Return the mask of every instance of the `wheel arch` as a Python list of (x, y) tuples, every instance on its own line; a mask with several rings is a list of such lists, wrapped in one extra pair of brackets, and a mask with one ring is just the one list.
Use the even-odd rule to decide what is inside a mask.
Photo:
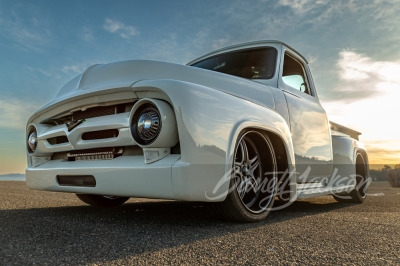
[[(183, 163), (195, 164), (199, 162), (210, 164), (221, 164), (221, 174), (225, 176), (221, 179), (218, 173), (218, 180), (222, 181), (221, 191), (229, 191), (226, 173), (230, 172), (233, 162), (235, 147), (238, 138), (243, 130), (255, 130), (267, 135), (271, 138), (275, 149), (280, 157), (284, 156), (289, 171), (293, 171), (295, 162), (292, 138), (289, 126), (283, 117), (271, 107), (261, 105), (234, 95), (197, 84), (174, 80), (143, 80), (131, 86), (136, 94), (141, 96), (161, 98), (169, 102), (173, 106), (177, 120), (179, 137), (181, 145), (181, 159)], [(211, 157), (200, 149), (201, 144), (217, 146), (223, 151), (215, 161), (211, 161)], [(296, 175), (291, 175), (291, 196), (296, 195)], [(212, 132), (208, 131), (208, 142), (203, 141), (204, 132), (196, 131), (195, 128), (210, 128)], [(194, 123), (193, 117), (199, 117), (200, 113), (202, 120), (198, 120)], [(202, 138), (203, 144), (198, 140)], [(224, 106), (232, 106), (225, 109)], [(209, 116), (213, 119), (205, 119)]]
[[(275, 154), (277, 163), (278, 173), (285, 173), (287, 170), (290, 174), (295, 168), (294, 154), (292, 142), (290, 135), (285, 134), (288, 129), (287, 127), (285, 131), (273, 125), (251, 121), (246, 121), (241, 123), (237, 126), (236, 130), (233, 134), (231, 143), (231, 147), (229, 149), (227, 159), (227, 167), (231, 166), (234, 160), (233, 156), (237, 140), (244, 132), (249, 131), (255, 131), (264, 134), (270, 138)], [(297, 190), (296, 179), (296, 175), (292, 175), (280, 176), (278, 174), (278, 178), (290, 178), (289, 182), (290, 194), (291, 199), (296, 196)]]

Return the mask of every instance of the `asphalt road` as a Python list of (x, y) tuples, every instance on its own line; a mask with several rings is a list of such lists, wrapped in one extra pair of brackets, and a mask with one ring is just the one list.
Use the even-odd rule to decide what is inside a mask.
[(133, 199), (121, 207), (112, 209), (101, 209), (85, 206), (72, 194), (32, 191), (27, 189), (24, 182), (12, 182), (0, 181), (0, 265), (17, 264), (149, 264), (239, 264), (311, 264), (400, 264), (400, 188), (390, 188), (387, 183), (375, 183), (369, 190), (370, 195), (364, 204), (360, 205), (338, 203), (330, 196), (296, 202), (287, 209), (272, 212), (264, 222), (253, 224), (229, 223), (216, 218), (212, 210), (208, 205), (182, 202)]

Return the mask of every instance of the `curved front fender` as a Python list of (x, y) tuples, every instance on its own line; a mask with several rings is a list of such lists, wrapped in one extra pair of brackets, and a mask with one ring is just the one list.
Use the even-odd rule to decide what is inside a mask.
[(290, 169), (293, 165), (294, 157), (292, 142), (289, 128), (285, 120), (274, 110), (223, 92), (196, 84), (173, 80), (144, 80), (134, 84), (132, 88), (139, 97), (159, 98), (170, 102), (174, 109), (177, 121), (181, 152), (181, 160), (177, 162), (179, 171), (172, 175), (174, 192), (177, 198), (188, 200), (210, 200), (207, 196), (224, 194), (219, 200), (223, 200), (229, 187), (229, 175), (227, 175), (231, 168), (236, 140), (241, 131), (247, 128), (254, 128), (273, 133), (280, 137), (285, 144)]

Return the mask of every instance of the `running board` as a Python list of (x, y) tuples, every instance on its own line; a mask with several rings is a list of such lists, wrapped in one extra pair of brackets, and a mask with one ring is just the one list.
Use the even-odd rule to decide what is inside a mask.
[(308, 184), (299, 184), (297, 187), (297, 199), (304, 199), (333, 194), (338, 194), (344, 192), (348, 192), (352, 191), (355, 187), (355, 185), (350, 185), (335, 187), (327, 187), (320, 183), (312, 183)]

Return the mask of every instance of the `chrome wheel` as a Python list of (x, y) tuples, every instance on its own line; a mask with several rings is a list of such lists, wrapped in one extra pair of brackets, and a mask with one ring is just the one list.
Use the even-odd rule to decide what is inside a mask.
[(243, 222), (256, 222), (264, 220), (267, 216), (273, 205), (277, 188), (277, 164), (274, 149), (271, 140), (269, 136), (260, 132), (251, 130), (247, 130), (242, 132), (237, 139), (235, 149), (232, 155), (232, 164), (228, 195), (224, 201), (215, 204), (215, 208), (219, 214), (228, 219)]
[[(271, 148), (270, 143), (264, 136), (259, 133), (251, 131), (242, 136), (242, 137), (238, 143), (235, 153), (234, 168), (234, 180), (236, 188), (236, 191), (242, 203), (249, 212), (257, 214), (265, 211), (270, 205), (273, 198), (276, 179), (275, 178), (276, 166), (275, 157)], [(266, 143), (270, 146), (270, 150), (260, 150), (261, 146), (255, 142), (254, 134), (256, 134), (260, 137), (264, 138)], [(269, 152), (271, 154), (261, 154)]]

